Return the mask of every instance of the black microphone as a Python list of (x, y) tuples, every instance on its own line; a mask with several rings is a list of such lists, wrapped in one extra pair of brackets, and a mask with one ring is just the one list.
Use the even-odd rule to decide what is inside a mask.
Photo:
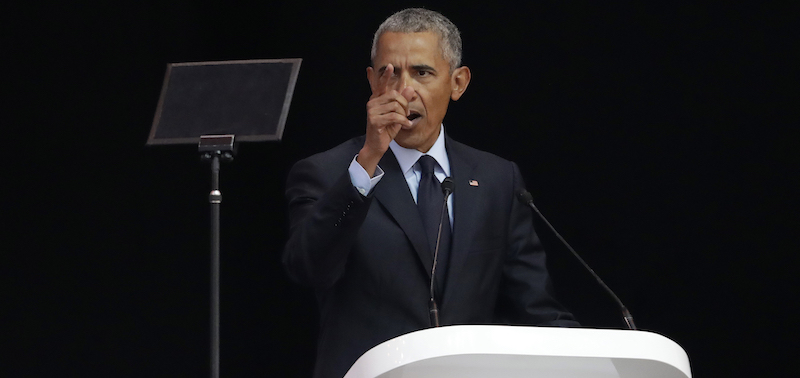
[(455, 185), (451, 177), (446, 177), (441, 184), (444, 195), (444, 199), (441, 212), (440, 219), (435, 247), (431, 274), (429, 311), (431, 322), (435, 327), (440, 327), (438, 305), (435, 300), (434, 288), (436, 267), (437, 267), (438, 255), (444, 219), (446, 215), (448, 197), (453, 193)]
[(566, 241), (554, 228), (546, 218), (541, 213), (538, 208), (534, 205), (532, 195), (528, 191), (521, 189), (518, 193), (518, 198), (522, 203), (531, 207), (559, 239), (580, 262), (591, 274), (605, 290), (616, 302), (619, 306), (628, 329), (633, 330), (637, 329), (634, 323), (633, 317), (629, 311), (617, 296), (589, 266)]

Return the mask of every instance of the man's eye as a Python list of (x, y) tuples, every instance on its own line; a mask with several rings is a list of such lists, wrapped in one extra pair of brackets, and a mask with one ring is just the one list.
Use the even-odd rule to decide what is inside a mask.
[(429, 76), (430, 74), (430, 72), (426, 71), (419, 71), (418, 74), (420, 76)]

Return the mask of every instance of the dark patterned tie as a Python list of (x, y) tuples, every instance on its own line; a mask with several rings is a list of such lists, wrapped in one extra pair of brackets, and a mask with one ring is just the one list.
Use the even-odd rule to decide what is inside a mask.
[[(444, 195), (440, 183), (434, 175), (434, 168), (437, 164), (436, 160), (428, 155), (423, 155), (418, 161), (421, 172), (418, 193), (418, 209), (428, 238), (428, 242), (432, 258), (434, 253), (444, 199)], [(449, 217), (446, 206), (442, 229), (435, 276), (437, 293), (440, 298), (443, 293), (450, 253), (451, 231)]]

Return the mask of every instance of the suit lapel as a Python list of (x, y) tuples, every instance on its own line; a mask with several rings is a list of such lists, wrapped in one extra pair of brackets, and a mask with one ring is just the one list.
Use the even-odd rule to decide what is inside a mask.
[(390, 214), (401, 228), (408, 238), (419, 258), (429, 278), (432, 264), (432, 256), (427, 244), (425, 234), (418, 211), (403, 174), (390, 148), (384, 155), (379, 164), (384, 171), (384, 176), (374, 190), (374, 196)]
[(479, 220), (479, 214), (475, 214), (475, 209), (481, 206), (476, 206), (481, 199), (479, 187), (469, 185), (469, 181), (478, 177), (473, 177), (477, 163), (463, 149), (458, 143), (446, 137), (446, 146), (451, 168), (451, 176), (455, 184), (453, 196), (453, 211), (454, 215), (450, 264), (444, 296), (446, 302), (449, 296), (448, 292), (452, 290), (458, 290), (461, 271), (467, 258), (467, 252), (472, 242), (472, 233), (475, 229), (475, 225)]

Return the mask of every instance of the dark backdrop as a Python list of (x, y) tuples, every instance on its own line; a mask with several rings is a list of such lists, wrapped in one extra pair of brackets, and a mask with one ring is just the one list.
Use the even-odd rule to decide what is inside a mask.
[[(208, 371), (208, 167), (198, 160), (195, 146), (145, 148), (167, 62), (303, 57), (283, 142), (242, 145), (235, 162), (222, 166), (222, 376), (306, 377), (312, 369), (317, 318), (312, 292), (290, 282), (280, 267), (280, 254), (287, 232), (283, 194), (285, 176), (292, 162), (363, 132), (365, 102), (370, 94), (365, 77), (372, 34), (382, 20), (405, 4), (336, 5), (169, 1), (147, 1), (103, 4), (6, 6), (4, 17), (5, 99), (3, 184), (12, 193), (4, 200), (3, 307), (6, 376), (206, 376)], [(518, 162), (540, 209), (628, 305), (641, 328), (664, 334), (686, 348), (696, 377), (787, 374), (795, 296), (796, 208), (789, 204), (798, 186), (792, 151), (798, 139), (788, 132), (796, 126), (796, 28), (790, 26), (796, 10), (768, 5), (626, 3), (560, 2), (521, 6), (482, 2), (478, 5), (429, 2), (426, 6), (450, 17), (463, 31), (465, 64), (472, 68), (473, 80), (463, 100), (453, 104), (445, 121), (449, 133), (458, 140)], [(623, 327), (617, 309), (553, 236), (542, 231), (559, 296), (586, 327)]]

